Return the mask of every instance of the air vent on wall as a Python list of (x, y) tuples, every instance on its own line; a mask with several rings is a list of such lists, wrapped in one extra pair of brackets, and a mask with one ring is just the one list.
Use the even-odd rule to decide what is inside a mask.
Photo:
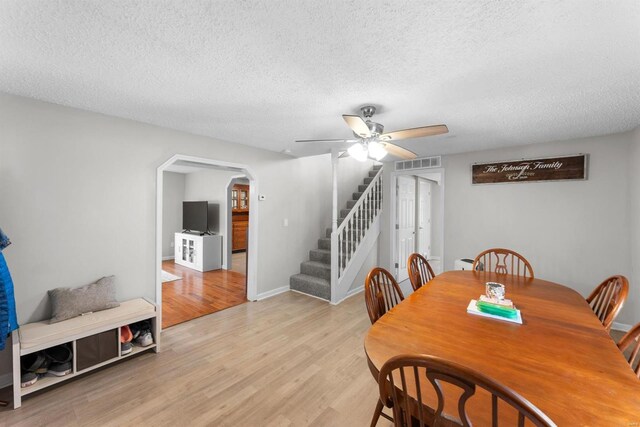
[(441, 156), (434, 156), (428, 157), (415, 159), (411, 160), (397, 161), (395, 163), (395, 169), (396, 171), (417, 169), (434, 168), (441, 166)]

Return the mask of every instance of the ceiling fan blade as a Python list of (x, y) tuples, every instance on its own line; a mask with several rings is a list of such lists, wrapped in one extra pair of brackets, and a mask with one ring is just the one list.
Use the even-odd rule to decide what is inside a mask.
[(366, 123), (360, 116), (354, 115), (342, 115), (343, 118), (347, 124), (352, 130), (354, 133), (362, 137), (371, 137), (371, 132)]
[(415, 153), (411, 151), (391, 143), (387, 142), (383, 142), (384, 146), (388, 153), (394, 156), (399, 157), (403, 159), (413, 159), (417, 157)]
[(446, 125), (442, 124), (441, 125), (437, 125), (422, 127), (394, 131), (380, 135), (381, 140), (388, 140), (393, 141), (405, 139), (415, 138), (439, 135), (441, 134), (448, 133), (448, 129)]
[(354, 139), (350, 140), (340, 139), (320, 139), (318, 140), (297, 140), (294, 142), (305, 143), (354, 143), (358, 141)]

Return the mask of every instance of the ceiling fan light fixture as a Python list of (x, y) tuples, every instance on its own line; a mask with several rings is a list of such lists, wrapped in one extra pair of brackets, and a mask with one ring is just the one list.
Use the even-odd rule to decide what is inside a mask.
[[(433, 125), (398, 130), (384, 133), (384, 126), (373, 121), (372, 117), (376, 112), (376, 106), (369, 105), (361, 107), (361, 115), (345, 114), (341, 116), (354, 135), (355, 139), (331, 140), (300, 140), (296, 142), (331, 142), (343, 144), (354, 144), (347, 150), (349, 155), (362, 163), (368, 159), (379, 161), (388, 154), (401, 159), (415, 159), (417, 154), (396, 144), (396, 141), (407, 139), (428, 137), (448, 133), (448, 128), (445, 124)], [(343, 153), (340, 157), (345, 157)]]
[(371, 141), (368, 145), (368, 152), (369, 156), (373, 158), (377, 161), (379, 161), (387, 155), (387, 151), (385, 148), (384, 144), (381, 143), (376, 141)]
[(349, 155), (358, 161), (362, 162), (366, 161), (368, 157), (368, 153), (367, 149), (364, 144), (360, 143), (356, 143), (349, 147), (347, 151), (348, 151)]

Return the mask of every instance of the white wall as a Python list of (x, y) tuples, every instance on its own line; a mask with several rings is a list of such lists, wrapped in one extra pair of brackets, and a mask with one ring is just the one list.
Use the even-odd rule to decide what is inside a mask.
[[(629, 172), (628, 162), (630, 134), (614, 135), (447, 156), (443, 160), (446, 178), (445, 193), (445, 269), (451, 269), (456, 258), (474, 258), (476, 254), (489, 247), (506, 247), (519, 252), (530, 261), (537, 277), (567, 285), (586, 296), (605, 278), (616, 273), (631, 277), (630, 236)], [(589, 180), (529, 183), (471, 185), (471, 167), (472, 163), (572, 154), (589, 153)], [(632, 323), (640, 320), (639, 306), (640, 286), (633, 283), (629, 299), (617, 322)]]
[[(477, 253), (491, 247), (506, 247), (520, 252), (532, 263), (536, 277), (564, 284), (586, 296), (605, 278), (614, 274), (623, 274), (630, 279), (631, 285), (629, 297), (618, 319), (619, 323), (632, 324), (640, 321), (640, 278), (638, 274), (640, 230), (640, 178), (636, 166), (640, 160), (640, 129), (632, 133), (628, 133), (444, 156), (443, 163), (445, 173), (444, 270), (452, 269), (454, 260), (460, 258), (474, 258)], [(567, 181), (530, 183), (471, 185), (471, 167), (473, 163), (536, 157), (577, 154), (589, 153), (589, 178), (585, 181)], [(390, 245), (388, 209), (392, 201), (386, 196), (380, 262), (383, 267), (390, 268), (393, 261), (389, 249)], [(387, 165), (385, 176), (385, 196), (391, 192), (390, 173), (393, 165)]]
[(632, 139), (630, 143), (630, 150), (628, 171), (629, 181), (629, 191), (631, 230), (630, 240), (631, 244), (631, 278), (631, 291), (629, 296), (629, 300), (625, 308), (627, 322), (632, 323), (640, 322), (640, 172), (639, 168), (640, 162), (640, 126), (632, 134)]
[(364, 286), (365, 280), (370, 270), (378, 266), (379, 264), (379, 244), (380, 240), (378, 240), (373, 246), (367, 255), (361, 267), (349, 289), (351, 291), (359, 288)]
[(10, 336), (6, 343), (4, 350), (0, 351), (0, 388), (3, 388), (12, 384), (12, 350), (11, 339)]
[(438, 184), (433, 183), (431, 186), (431, 208), (432, 212), (431, 233), (431, 243), (432, 249), (431, 256), (440, 258), (440, 270), (443, 271), (444, 253), (443, 231), (444, 223), (444, 196), (443, 192), (444, 180), (440, 173), (431, 179), (438, 181)]
[[(19, 323), (41, 320), (50, 315), (46, 291), (59, 286), (78, 286), (92, 282), (105, 275), (115, 274), (119, 300), (143, 296), (155, 300), (155, 207), (157, 167), (177, 153), (248, 165), (257, 176), (260, 193), (268, 198), (259, 205), (259, 234), (257, 290), (259, 294), (288, 285), (290, 276), (299, 272), (299, 264), (308, 259), (308, 250), (317, 247), (317, 240), (330, 225), (332, 184), (331, 156), (325, 155), (298, 159), (272, 152), (136, 122), (6, 94), (0, 94), (0, 128), (3, 134), (0, 145), (0, 219), (3, 228), (11, 237), (14, 245), (4, 252), (14, 279)], [(339, 187), (352, 186), (349, 181), (355, 174), (342, 172)], [(365, 164), (357, 174), (362, 181), (370, 165)], [(340, 165), (350, 164), (353, 159), (340, 159)], [(289, 219), (287, 228), (283, 225), (285, 217)]]
[[(227, 232), (229, 219), (227, 209), (227, 186), (233, 177), (239, 174), (236, 172), (221, 170), (208, 169), (197, 172), (186, 174), (185, 179), (185, 187), (184, 200), (193, 201), (207, 201), (219, 205), (219, 213), (218, 211), (219, 222), (213, 230), (216, 234), (222, 235), (223, 239), (223, 247), (227, 246), (230, 237)], [(223, 268), (231, 268), (226, 249), (223, 253)]]
[[(84, 285), (106, 275), (115, 274), (119, 299), (144, 296), (155, 300), (155, 207), (157, 167), (177, 153), (246, 164), (258, 175), (259, 192), (268, 198), (260, 204), (257, 290), (259, 294), (288, 285), (290, 276), (299, 272), (299, 264), (308, 258), (308, 253), (330, 222), (331, 190), (331, 163), (329, 155), (298, 159), (271, 152), (135, 122), (0, 93), (0, 128), (3, 134), (0, 144), (0, 217), (3, 229), (12, 237), (13, 245), (4, 252), (14, 279), (19, 323), (48, 318), (49, 310), (46, 291), (55, 287)], [(289, 227), (283, 227), (283, 218), (289, 218)]]
[(382, 208), (380, 220), (381, 232), (379, 238), (379, 257), (380, 267), (384, 268), (393, 274), (395, 270), (394, 263), (395, 263), (394, 256), (393, 244), (391, 237), (390, 229), (391, 225), (391, 211), (396, 209), (396, 202), (391, 198), (392, 190), (392, 173), (394, 170), (394, 162), (383, 162), (383, 168), (382, 181), (383, 193)]
[(173, 257), (175, 254), (173, 245), (174, 239), (174, 233), (182, 231), (182, 203), (185, 199), (185, 175), (180, 173), (168, 172), (163, 172), (163, 216), (162, 253), (163, 257)]

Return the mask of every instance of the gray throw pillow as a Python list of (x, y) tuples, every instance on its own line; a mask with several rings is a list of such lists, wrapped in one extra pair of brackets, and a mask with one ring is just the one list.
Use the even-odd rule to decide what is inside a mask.
[(54, 323), (69, 319), (83, 314), (117, 307), (120, 305), (116, 298), (116, 290), (114, 282), (114, 276), (104, 277), (95, 283), (79, 287), (73, 289), (67, 288), (58, 288), (48, 291), (52, 306), (52, 317), (49, 323)]

